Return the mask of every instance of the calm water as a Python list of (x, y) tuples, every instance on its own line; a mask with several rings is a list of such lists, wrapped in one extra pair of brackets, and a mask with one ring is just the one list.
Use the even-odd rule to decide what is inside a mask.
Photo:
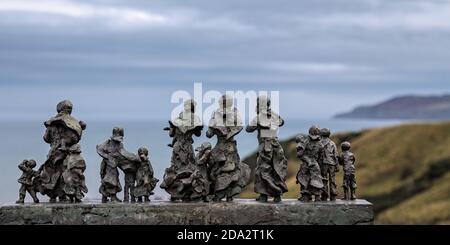
[[(88, 122), (88, 127), (83, 136), (81, 143), (83, 155), (87, 163), (87, 169), (85, 173), (89, 190), (87, 198), (95, 199), (100, 197), (98, 190), (100, 181), (99, 170), (101, 159), (96, 152), (95, 146), (110, 137), (113, 126), (120, 126), (125, 128), (125, 148), (135, 153), (139, 147), (144, 146), (150, 148), (150, 158), (157, 178), (162, 179), (165, 168), (169, 165), (171, 150), (167, 145), (171, 141), (166, 132), (162, 130), (166, 125), (166, 121), (152, 122), (123, 122), (119, 123), (107, 122)], [(49, 146), (41, 139), (45, 130), (42, 122), (0, 122), (0, 135), (4, 138), (0, 143), (0, 202), (11, 202), (17, 199), (19, 186), (17, 180), (21, 173), (16, 166), (24, 159), (35, 159), (39, 165), (45, 161)], [(374, 127), (396, 124), (400, 121), (382, 120), (347, 120), (341, 119), (319, 120), (300, 120), (287, 120), (286, 124), (280, 131), (280, 138), (285, 139), (306, 131), (313, 124), (331, 128), (335, 132), (342, 131), (357, 130)], [(256, 134), (250, 134), (243, 132), (236, 137), (240, 154), (242, 158), (254, 151), (257, 147)], [(166, 193), (157, 186), (155, 197), (167, 198)], [(194, 140), (196, 147), (207, 138), (203, 136)], [(41, 196), (42, 201), (47, 199)]]

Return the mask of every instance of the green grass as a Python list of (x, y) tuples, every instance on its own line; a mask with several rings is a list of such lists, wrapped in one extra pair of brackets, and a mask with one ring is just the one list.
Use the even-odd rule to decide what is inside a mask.
[[(357, 132), (340, 133), (332, 136), (338, 146), (343, 140), (350, 140), (352, 144), (352, 150), (356, 156), (357, 177), (358, 189), (357, 193), (360, 198), (364, 198), (374, 203), (376, 218), (376, 223), (391, 224), (450, 224), (450, 122), (441, 122), (443, 123), (407, 124), (385, 128), (379, 128)], [(298, 198), (299, 187), (295, 182), (295, 176), (299, 166), (299, 162), (295, 154), (295, 145), (294, 138), (282, 143), (284, 147), (289, 163), (289, 176), (287, 181), (290, 191), (283, 196), (287, 198)], [(249, 186), (241, 196), (254, 199), (253, 186)], [(243, 161), (254, 167), (256, 159), (254, 154)], [(339, 188), (342, 183), (341, 170), (337, 178)]]

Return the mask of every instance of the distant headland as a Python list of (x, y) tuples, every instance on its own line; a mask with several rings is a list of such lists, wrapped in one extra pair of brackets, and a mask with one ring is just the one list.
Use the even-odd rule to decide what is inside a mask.
[(436, 120), (446, 120), (450, 119), (450, 94), (444, 94), (446, 95), (426, 96), (409, 95), (403, 96), (395, 97), (375, 105), (360, 106), (349, 112), (341, 113), (334, 116), (336, 118), (356, 118), (379, 119), (413, 119)]

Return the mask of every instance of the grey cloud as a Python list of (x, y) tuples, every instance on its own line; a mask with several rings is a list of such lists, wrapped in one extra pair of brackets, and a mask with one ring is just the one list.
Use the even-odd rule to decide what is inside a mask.
[[(139, 89), (140, 86), (165, 90), (168, 94), (174, 89), (186, 87), (190, 88), (194, 81), (202, 81), (213, 89), (238, 88), (255, 90), (264, 87), (286, 91), (307, 91), (318, 96), (324, 96), (321, 90), (336, 91), (352, 99), (347, 100), (345, 107), (390, 96), (394, 93), (450, 90), (450, 51), (447, 47), (450, 40), (449, 22), (441, 21), (450, 15), (448, 1), (403, 1), (375, 0), (261, 1), (257, 0), (243, 1), (236, 0), (220, 1), (201, 0), (149, 1), (139, 0), (125, 1), (49, 0), (32, 2), (48, 4), (37, 11), (30, 5), (18, 6), (17, 1), (0, 1), (0, 85), (22, 86), (25, 92), (31, 94), (31, 85), (57, 84), (61, 87), (74, 85), (108, 84)], [(67, 9), (54, 9), (54, 6), (66, 6)], [(139, 99), (132, 99), (130, 103), (140, 103)], [(100, 92), (101, 98), (108, 95)], [(16, 6), (6, 4), (16, 2)]]

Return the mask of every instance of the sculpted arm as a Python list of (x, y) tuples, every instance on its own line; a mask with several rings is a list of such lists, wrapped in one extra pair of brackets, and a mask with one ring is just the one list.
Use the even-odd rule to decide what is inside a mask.
[(339, 157), (337, 148), (335, 144), (333, 146), (333, 158), (337, 164), (339, 161)]
[(210, 127), (209, 127), (206, 133), (207, 138), (212, 138), (215, 134), (214, 130)]
[(101, 165), (100, 174), (101, 178), (105, 178), (104, 177), (106, 174), (106, 165), (105, 161), (102, 161)]
[(96, 149), (98, 154), (103, 158), (105, 159), (109, 159), (110, 157), (109, 153), (104, 146), (106, 143), (106, 142), (101, 145), (97, 145)]
[(338, 163), (339, 165), (343, 165), (343, 157), (339, 155), (338, 156)]
[(39, 174), (43, 171), (44, 167), (44, 165), (41, 165), (37, 171), (38, 175)]
[(47, 127), (47, 128), (43, 137), (43, 138), (45, 142), (50, 144), (52, 142), (51, 131), (50, 133), (51, 129)]
[(257, 128), (257, 126), (252, 126), (248, 125), (246, 128), (246, 132), (250, 133), (254, 132)]
[(324, 159), (326, 152), (325, 154), (325, 149), (323, 146), (320, 150), (321, 154), (320, 152), (318, 162), (320, 166), (323, 166)]
[(279, 117), (280, 123), (279, 127), (282, 127), (285, 123), (284, 119), (283, 118), (282, 119), (280, 115)]
[(196, 127), (194, 131), (194, 135), (197, 137), (200, 137), (201, 135), (201, 131), (203, 130), (203, 126), (200, 126)]
[(148, 161), (148, 166), (150, 175), (153, 176), (154, 176), (154, 171), (152, 165), (150, 161)]
[(335, 162), (336, 165), (335, 170), (336, 173), (339, 172), (339, 166), (338, 168), (339, 162), (339, 158), (338, 151), (336, 145), (333, 145), (333, 158)]
[(257, 117), (255, 117), (249, 124), (248, 126), (247, 124), (246, 131), (246, 132), (251, 133), (258, 129)]

